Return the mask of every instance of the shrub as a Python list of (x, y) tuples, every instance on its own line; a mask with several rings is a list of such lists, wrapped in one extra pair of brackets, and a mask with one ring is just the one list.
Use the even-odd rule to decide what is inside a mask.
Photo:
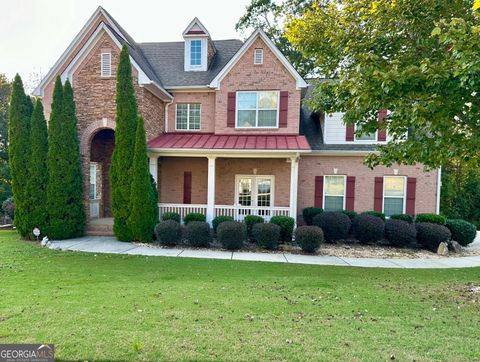
[(395, 214), (390, 216), (390, 219), (399, 220), (405, 221), (411, 224), (413, 223), (413, 217), (412, 215), (404, 214)]
[(216, 216), (212, 221), (212, 225), (214, 232), (216, 232), (219, 225), (224, 222), (229, 221), (234, 221), (234, 218), (230, 216)]
[(2, 209), (5, 214), (9, 216), (12, 220), (14, 219), (15, 205), (13, 197), (9, 197), (9, 198), (5, 200), (2, 204)]
[(301, 226), (296, 229), (295, 234), (295, 241), (299, 244), (303, 251), (310, 253), (315, 252), (318, 248), (324, 241), (324, 235), (322, 229), (317, 226)]
[(442, 215), (435, 214), (429, 213), (425, 213), (421, 214), (417, 214), (415, 220), (416, 223), (432, 223), (441, 225), (445, 225), (447, 221), (446, 217)]
[(185, 236), (188, 243), (193, 246), (201, 247), (205, 247), (209, 246), (209, 245), (212, 240), (209, 223), (201, 221), (191, 221), (186, 225), (185, 232)]
[(440, 243), (449, 241), (451, 237), (451, 232), (446, 226), (433, 223), (423, 223), (416, 223), (415, 225), (417, 232), (417, 239), (420, 244), (426, 248), (436, 252)]
[(185, 216), (184, 220), (184, 224), (187, 225), (188, 225), (189, 222), (194, 221), (206, 222), (206, 217), (204, 214), (198, 213), (189, 213)]
[(179, 223), (181, 222), (181, 218), (179, 214), (175, 212), (166, 212), (162, 214), (162, 220), (166, 221), (167, 220), (173, 220)]
[(324, 235), (326, 241), (331, 242), (338, 240), (345, 239), (348, 235), (350, 229), (351, 223), (350, 218), (346, 215), (340, 212), (323, 212), (313, 218), (313, 225), (320, 227), (323, 231)]
[(280, 226), (270, 223), (257, 223), (253, 225), (252, 231), (252, 235), (254, 239), (258, 245), (267, 249), (276, 249), (279, 241), (281, 230)]
[(171, 245), (171, 246), (179, 244), (181, 240), (182, 236), (182, 232), (181, 225), (177, 221), (173, 220), (164, 220), (157, 224), (155, 228), (155, 232), (156, 236), (158, 242), (164, 245)]
[(352, 225), (355, 238), (359, 240), (362, 243), (376, 242), (384, 238), (385, 234), (385, 222), (379, 217), (369, 214), (362, 214), (357, 216), (354, 220)]
[(295, 221), (293, 218), (286, 216), (274, 216), (270, 219), (270, 223), (278, 225), (281, 229), (280, 238), (281, 241), (286, 242), (290, 242), (292, 241), (292, 237), (293, 231), (295, 225)]
[(260, 223), (264, 223), (264, 218), (260, 216), (252, 215), (247, 215), (246, 217), (245, 215), (244, 222), (245, 223), (247, 230), (247, 236), (250, 238), (252, 238), (252, 231), (255, 224)]
[(349, 217), (352, 222), (354, 218), (358, 215), (355, 211), (349, 210), (345, 210), (341, 211), (341, 212)]
[(377, 217), (382, 219), (383, 220), (387, 219), (386, 218), (384, 213), (376, 211), (367, 211), (365, 212), (364, 212), (360, 215), (369, 215)]
[(477, 233), (475, 225), (464, 220), (458, 219), (447, 220), (446, 226), (450, 230), (451, 234), (453, 240), (457, 241), (460, 245), (465, 246), (473, 242), (475, 238)]
[(390, 243), (392, 245), (400, 247), (406, 247), (411, 245), (415, 243), (416, 241), (417, 232), (415, 226), (407, 221), (396, 219), (391, 218), (385, 222), (385, 234), (387, 239)]
[(227, 221), (222, 223), (218, 226), (217, 233), (217, 239), (223, 246), (225, 248), (230, 250), (239, 249), (242, 247), (247, 237), (245, 224), (240, 222), (232, 221)]
[(308, 207), (303, 209), (302, 214), (304, 222), (308, 225), (312, 225), (313, 219), (315, 216), (323, 212), (323, 210), (322, 208), (314, 207)]

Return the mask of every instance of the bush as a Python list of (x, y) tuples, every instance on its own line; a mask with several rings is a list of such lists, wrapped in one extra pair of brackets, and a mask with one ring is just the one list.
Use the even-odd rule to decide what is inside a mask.
[(390, 216), (390, 219), (399, 220), (405, 221), (411, 224), (413, 223), (413, 217), (412, 215), (404, 214), (395, 214)]
[(385, 234), (385, 222), (379, 217), (369, 214), (362, 214), (357, 216), (354, 220), (352, 225), (355, 238), (359, 240), (362, 243), (376, 242), (384, 238)]
[(377, 217), (382, 219), (383, 220), (387, 219), (386, 218), (384, 213), (376, 211), (367, 211), (365, 212), (364, 212), (360, 215), (369, 215)]
[(324, 211), (322, 208), (314, 207), (308, 207), (303, 209), (302, 214), (304, 222), (308, 225), (312, 225), (313, 221), (313, 218)]
[(214, 232), (216, 232), (219, 225), (224, 222), (229, 221), (234, 221), (234, 218), (230, 216), (216, 216), (212, 221), (212, 225)]
[(166, 221), (167, 220), (173, 220), (179, 223), (181, 222), (181, 218), (179, 214), (175, 212), (166, 212), (162, 214), (162, 220)]
[(222, 223), (218, 226), (217, 233), (217, 239), (223, 246), (225, 248), (230, 250), (239, 249), (242, 247), (247, 237), (245, 224), (240, 222), (232, 221), (227, 221)]
[(15, 204), (13, 198), (14, 197), (9, 197), (9, 198), (5, 200), (2, 204), (2, 208), (3, 212), (7, 215), (13, 220), (14, 218)]
[(465, 246), (473, 242), (476, 236), (477, 232), (475, 225), (464, 220), (458, 219), (451, 220), (447, 220), (446, 227), (450, 230), (452, 239), (458, 242), (460, 245)]
[(272, 250), (277, 248), (280, 236), (281, 230), (280, 226), (270, 223), (257, 223), (253, 225), (252, 232), (252, 236), (259, 246)]
[(425, 223), (423, 222), (415, 224), (417, 232), (417, 239), (420, 244), (426, 248), (436, 252), (440, 243), (449, 241), (451, 237), (451, 232), (446, 226), (433, 223)]
[(284, 216), (274, 216), (270, 219), (270, 223), (278, 225), (281, 229), (280, 238), (281, 241), (286, 242), (290, 242), (292, 241), (292, 237), (293, 231), (295, 225), (295, 221), (292, 217)]
[(396, 219), (391, 218), (385, 222), (385, 234), (387, 239), (391, 245), (401, 247), (407, 247), (413, 244), (415, 244), (416, 240), (417, 232), (415, 226), (407, 221)]
[(244, 222), (245, 223), (247, 230), (247, 236), (250, 238), (252, 238), (252, 231), (255, 224), (260, 223), (264, 223), (264, 218), (260, 216), (252, 215), (247, 215), (246, 217), (245, 215)]
[(331, 242), (347, 238), (351, 225), (350, 218), (346, 215), (340, 212), (323, 212), (313, 218), (313, 225), (320, 227), (323, 231), (324, 235), (326, 241)]
[(155, 230), (156, 237), (158, 242), (164, 245), (168, 245), (172, 246), (180, 243), (182, 236), (182, 232), (181, 225), (177, 221), (173, 220), (166, 220), (162, 221), (156, 225)]
[(193, 221), (197, 221), (204, 222), (206, 221), (206, 217), (204, 214), (198, 213), (189, 213), (185, 216), (184, 220), (184, 224), (187, 225), (189, 223)]
[(316, 226), (301, 226), (296, 229), (295, 234), (295, 241), (299, 244), (303, 251), (311, 253), (315, 252), (318, 248), (324, 241), (324, 235), (322, 229)]
[(352, 222), (353, 220), (358, 214), (354, 211), (348, 210), (345, 210), (341, 211), (341, 212), (349, 217)]
[(209, 245), (212, 240), (210, 227), (207, 222), (199, 221), (190, 221), (186, 226), (185, 232), (185, 236), (188, 243), (193, 246), (201, 247), (205, 247), (209, 246)]
[(432, 223), (441, 225), (445, 225), (447, 221), (446, 217), (442, 215), (435, 214), (429, 213), (425, 213), (421, 214), (417, 214), (415, 220), (416, 223)]

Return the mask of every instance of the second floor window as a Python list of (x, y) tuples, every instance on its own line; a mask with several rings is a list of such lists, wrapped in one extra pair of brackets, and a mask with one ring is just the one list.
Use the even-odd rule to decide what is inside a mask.
[(182, 104), (177, 104), (176, 109), (176, 130), (200, 130), (200, 108), (201, 108), (199, 103), (184, 103)]
[(261, 91), (255, 92), (244, 91), (240, 92), (237, 92), (237, 117), (236, 128), (278, 128), (278, 115), (279, 93), (278, 91)]
[(356, 125), (355, 128), (356, 133), (355, 134), (355, 140), (358, 141), (376, 141), (377, 139), (377, 132), (369, 133), (363, 133), (360, 135), (357, 134), (357, 132), (361, 132), (361, 127), (360, 125)]
[(201, 40), (193, 40), (191, 41), (190, 50), (190, 64), (193, 66), (200, 66), (202, 63), (201, 58), (202, 48), (202, 44)]
[(344, 209), (345, 203), (345, 176), (324, 176), (324, 211), (340, 211)]

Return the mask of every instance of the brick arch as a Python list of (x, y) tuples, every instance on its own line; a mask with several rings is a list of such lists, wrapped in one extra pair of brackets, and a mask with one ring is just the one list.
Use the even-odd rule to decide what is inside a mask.
[(104, 119), (95, 121), (90, 124), (86, 127), (82, 133), (80, 141), (80, 153), (84, 156), (89, 154), (90, 149), (90, 145), (94, 135), (98, 132), (105, 129), (110, 129), (115, 130), (117, 124), (112, 120), (105, 118)]

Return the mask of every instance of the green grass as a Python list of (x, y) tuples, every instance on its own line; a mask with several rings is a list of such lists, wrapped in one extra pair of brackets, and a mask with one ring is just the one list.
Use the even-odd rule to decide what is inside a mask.
[(397, 360), (445, 360), (452, 361), (479, 360), (480, 296), (466, 291), (466, 286), (480, 283), (480, 269), (438, 270), (408, 270), (313, 266), (269, 263), (95, 254), (52, 251), (20, 240), (15, 233), (2, 231), (0, 235), (0, 343), (55, 343), (57, 358), (65, 360), (361, 360), (389, 360), (393, 354)]

